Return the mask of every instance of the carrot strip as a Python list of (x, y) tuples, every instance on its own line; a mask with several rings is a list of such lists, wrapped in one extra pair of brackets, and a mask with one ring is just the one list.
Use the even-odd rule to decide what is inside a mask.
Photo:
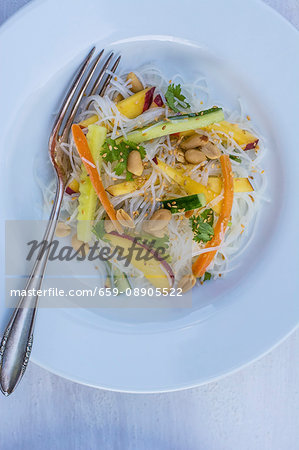
[(97, 169), (93, 158), (90, 150), (88, 144), (87, 140), (82, 130), (79, 125), (75, 124), (72, 127), (72, 131), (76, 147), (83, 163), (90, 178), (92, 184), (99, 199), (117, 231), (122, 233), (122, 228), (119, 222), (116, 217), (116, 213), (114, 208), (109, 199), (105, 190), (99, 173)]
[[(230, 160), (228, 155), (221, 155), (220, 159), (222, 171), (224, 195), (220, 214), (214, 230), (214, 237), (206, 244), (205, 248), (218, 247), (221, 243), (230, 218), (233, 201), (234, 191), (233, 175)], [(193, 264), (192, 269), (194, 276), (199, 277), (203, 276), (209, 266), (217, 253), (217, 250), (201, 254)]]

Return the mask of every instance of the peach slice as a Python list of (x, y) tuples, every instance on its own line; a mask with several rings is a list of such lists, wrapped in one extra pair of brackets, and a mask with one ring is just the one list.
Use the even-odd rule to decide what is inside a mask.
[(152, 103), (155, 87), (150, 87), (152, 88), (147, 88), (117, 103), (116, 105), (120, 113), (130, 119), (136, 118), (138, 116), (148, 109)]
[[(241, 146), (243, 150), (248, 150), (256, 148), (259, 141), (260, 140), (249, 132), (240, 128), (238, 124), (234, 124), (226, 121), (223, 121), (216, 124), (210, 125), (204, 128), (205, 131), (210, 132), (215, 132), (218, 134), (225, 134), (232, 137), (237, 143), (237, 144)], [(225, 135), (224, 138), (225, 141)]]
[(145, 261), (138, 256), (136, 251), (132, 251), (132, 257), (130, 261), (133, 266), (140, 270), (153, 286), (163, 289), (164, 288), (168, 289), (173, 286), (175, 277), (172, 269), (168, 263), (152, 248), (142, 243), (143, 242), (134, 243), (134, 237), (127, 235), (120, 235), (116, 232), (112, 232), (104, 236), (110, 242), (113, 247), (118, 247), (120, 251), (124, 250), (124, 255), (128, 255), (129, 251), (134, 248), (143, 251), (143, 254), (151, 255), (151, 258), (149, 258)]

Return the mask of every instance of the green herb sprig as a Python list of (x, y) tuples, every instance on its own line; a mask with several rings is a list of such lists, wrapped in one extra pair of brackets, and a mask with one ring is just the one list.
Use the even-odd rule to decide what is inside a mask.
[(145, 149), (141, 146), (129, 141), (123, 141), (119, 143), (115, 143), (117, 142), (109, 137), (105, 142), (102, 149), (101, 154), (104, 161), (112, 163), (118, 161), (114, 169), (115, 174), (119, 176), (126, 172), (126, 180), (132, 180), (133, 178), (132, 174), (127, 170), (127, 165), (128, 157), (131, 151), (135, 150), (139, 151), (141, 157), (143, 160), (146, 155)]
[(174, 83), (169, 85), (165, 94), (166, 101), (168, 106), (175, 112), (180, 112), (178, 108), (174, 105), (176, 101), (182, 108), (186, 109), (190, 107), (190, 104), (186, 101), (186, 97), (182, 94), (181, 90), (181, 86), (180, 84), (176, 85)]
[(199, 243), (205, 243), (211, 240), (214, 235), (213, 223), (214, 223), (214, 211), (210, 208), (204, 211), (199, 216), (191, 216), (190, 221), (193, 233), (193, 240)]
[(106, 232), (104, 226), (104, 220), (100, 220), (93, 226), (92, 231), (98, 239), (105, 241), (104, 234), (105, 236)]
[(235, 161), (236, 162), (240, 163), (242, 162), (241, 158), (238, 157), (234, 155), (229, 155), (229, 157), (230, 159)]
[(147, 233), (143, 232), (142, 233), (141, 237), (143, 243), (145, 240), (150, 242), (153, 243), (153, 247), (156, 248), (160, 247), (167, 248), (169, 247), (169, 237), (166, 233), (163, 237), (159, 237), (159, 238)]
[(207, 272), (205, 272), (203, 282), (211, 280), (211, 275), (212, 277), (211, 273)]

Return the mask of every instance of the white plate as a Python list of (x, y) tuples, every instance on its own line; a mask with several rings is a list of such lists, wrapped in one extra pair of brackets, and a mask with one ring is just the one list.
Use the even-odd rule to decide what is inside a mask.
[[(89, 0), (45, 0), (31, 3), (2, 27), (0, 57), (2, 64), (0, 77), (1, 169), (2, 198), (6, 204), (1, 219), (2, 231), (5, 219), (38, 218), (41, 198), (33, 179), (33, 162), (38, 153), (46, 154), (48, 135), (56, 108), (75, 68), (92, 44), (122, 52), (122, 68), (133, 68), (143, 63), (154, 61), (169, 75), (178, 72), (192, 80), (200, 71), (208, 77), (215, 101), (233, 108), (240, 96), (244, 100), (248, 113), (268, 141), (269, 150), (265, 164), (269, 180), (268, 192), (271, 202), (266, 204), (253, 239), (238, 268), (222, 281), (207, 284), (195, 292), (192, 309), (86, 310), (41, 309), (38, 314), (32, 360), (51, 371), (78, 382), (98, 387), (123, 391), (154, 392), (181, 389), (205, 383), (238, 368), (263, 354), (294, 329), (298, 321), (298, 305), (295, 298), (298, 288), (297, 192), (298, 188), (298, 62), (299, 40), (296, 30), (272, 10), (259, 1), (220, 0), (200, 1), (186, 0), (183, 5), (169, 1), (133, 2), (100, 2)], [(2, 304), (0, 316), (2, 329), (10, 312)]]

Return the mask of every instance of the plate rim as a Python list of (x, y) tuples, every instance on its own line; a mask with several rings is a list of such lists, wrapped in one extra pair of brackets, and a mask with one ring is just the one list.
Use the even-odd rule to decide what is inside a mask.
[[(141, 390), (134, 391), (128, 390), (114, 389), (110, 387), (97, 386), (92, 384), (85, 383), (69, 376), (65, 376), (62, 372), (56, 371), (38, 362), (33, 355), (32, 361), (44, 368), (63, 377), (79, 383), (95, 387), (113, 391), (122, 392), (142, 393), (167, 392), (186, 389), (204, 384), (213, 381), (215, 381), (244, 367), (259, 359), (276, 347), (298, 328), (298, 324), (286, 335), (278, 338), (278, 341), (273, 343), (272, 347), (266, 349), (263, 353), (258, 355), (252, 359), (237, 367), (228, 372), (227, 370), (223, 374), (199, 383), (175, 388), (167, 390), (168, 389), (158, 390)], [(33, 0), (30, 4), (25, 5), (3, 24), (0, 29), (0, 34), (8, 27), (13, 25), (18, 19), (22, 19), (25, 14), (29, 14), (31, 9), (40, 7), (44, 4), (49, 3), (50, 0)], [(297, 33), (297, 39), (299, 35), (295, 26), (282, 16), (274, 9), (260, 0), (251, 0), (252, 3), (257, 3), (276, 16), (281, 21), (282, 19), (284, 23), (289, 25), (291, 29)]]

